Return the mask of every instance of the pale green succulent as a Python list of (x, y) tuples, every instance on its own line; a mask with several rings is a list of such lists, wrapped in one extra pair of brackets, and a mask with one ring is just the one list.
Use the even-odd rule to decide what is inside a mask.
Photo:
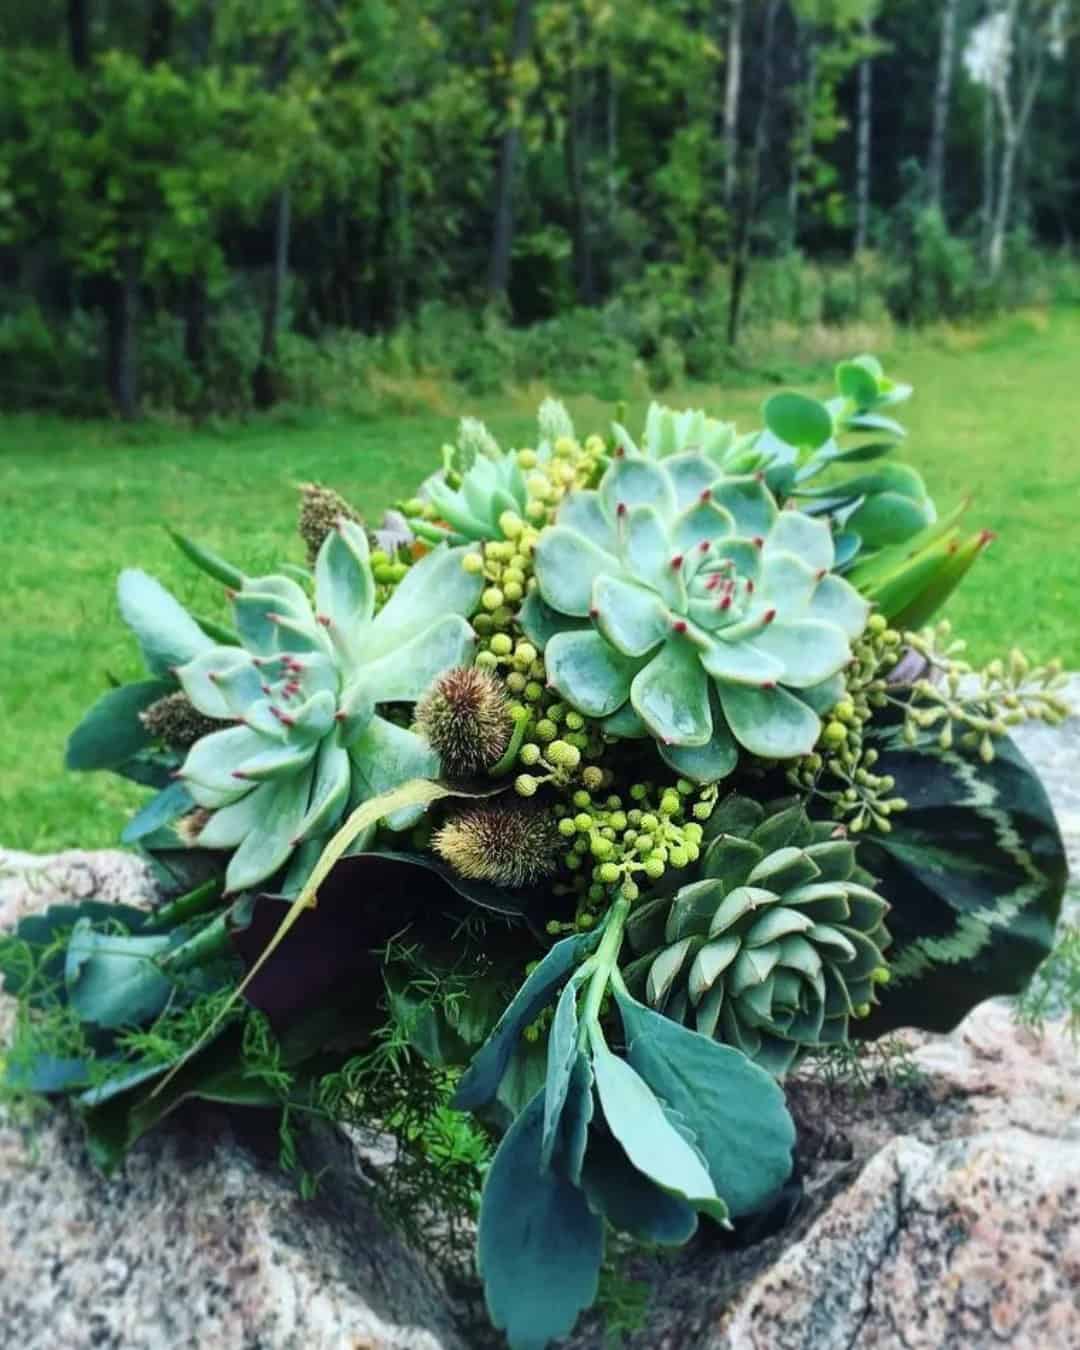
[(704, 455), (688, 453), (653, 462), (640, 455), (621, 455), (607, 470), (597, 489), (570, 493), (535, 547), (535, 572), (539, 588), (522, 609), (522, 621), (531, 639), (543, 647), (548, 680), (572, 706), (616, 736), (654, 736), (668, 765), (697, 782), (715, 781), (733, 771), (740, 746), (760, 757), (781, 760), (808, 754), (821, 734), (818, 713), (839, 697), (838, 674), (851, 658), (850, 640), (862, 633), (870, 607), (851, 586), (830, 572), (835, 554), (829, 525), (795, 510), (780, 511), (765, 484), (754, 477), (723, 477)]
[(507, 511), (519, 516), (524, 514), (528, 498), (524, 475), (514, 455), (505, 455), (497, 451), (493, 454), (476, 455), (468, 468), (458, 475), (460, 484), (457, 488), (451, 486), (445, 473), (428, 480), (423, 493), (456, 538), (471, 541), (495, 540), (504, 537), (500, 519)]
[[(379, 705), (415, 702), (441, 672), (471, 661), (476, 638), (465, 617), (475, 610), (483, 580), (462, 568), (463, 549), (437, 549), (412, 567), (378, 614), (365, 531), (343, 519), (324, 541), (316, 560), (314, 607), (300, 584), (282, 575), (246, 579), (231, 601), (241, 646), (204, 645), (174, 672), (193, 706), (208, 717), (233, 720), (236, 725), (203, 737), (190, 750), (178, 774), (196, 803), (213, 812), (197, 839), (200, 847), (233, 851), (225, 879), (230, 892), (248, 888), (278, 872), (302, 843), (323, 840), (356, 805), (413, 777), (438, 774), (438, 757), (419, 735), (378, 713)], [(393, 828), (407, 828), (416, 812), (389, 818)]]
[(640, 446), (636, 445), (624, 427), (616, 423), (612, 425), (616, 443), (629, 454), (640, 454), (649, 459), (661, 460), (670, 456), (692, 453), (703, 455), (727, 473), (745, 472), (758, 467), (750, 446), (753, 436), (738, 437), (734, 423), (724, 422), (707, 416), (703, 410), (676, 410), (654, 402), (649, 405)]
[(857, 867), (854, 843), (828, 837), (831, 827), (802, 822), (801, 842), (770, 849), (767, 837), (774, 830), (775, 817), (745, 837), (723, 833), (711, 842), (704, 856), (701, 879), (681, 888), (675, 896), (646, 902), (632, 914), (626, 932), (639, 957), (623, 972), (632, 991), (670, 1017), (731, 1045), (774, 1074), (785, 1074), (811, 1046), (846, 1041), (850, 1018), (868, 1013), (886, 968), (883, 952), (891, 940), (883, 922), (889, 907)]

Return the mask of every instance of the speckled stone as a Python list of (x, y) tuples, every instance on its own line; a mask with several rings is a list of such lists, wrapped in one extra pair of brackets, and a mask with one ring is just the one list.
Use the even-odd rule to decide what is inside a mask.
[[(78, 1125), (62, 1111), (21, 1124), (0, 1119), (0, 1346), (28, 1350), (394, 1350), (463, 1350), (448, 1301), (438, 1279), (376, 1217), (352, 1146), (345, 1139), (332, 1140), (331, 1178), (315, 1202), (302, 1202), (293, 1183), (238, 1142), (223, 1115), (208, 1112), (156, 1132), (136, 1146), (119, 1174), (106, 1180), (89, 1164)], [(151, 892), (148, 872), (132, 854), (66, 853), (47, 860), (0, 853), (0, 927), (61, 899), (97, 898), (130, 903), (145, 902)], [(0, 1038), (3, 1034), (12, 1003), (0, 998)]]

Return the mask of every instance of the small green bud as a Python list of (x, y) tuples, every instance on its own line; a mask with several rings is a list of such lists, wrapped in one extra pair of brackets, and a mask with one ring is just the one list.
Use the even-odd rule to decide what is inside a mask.
[(534, 776), (527, 774), (522, 774), (517, 776), (514, 783), (515, 791), (521, 796), (527, 798), (534, 796), (539, 788), (539, 782)]

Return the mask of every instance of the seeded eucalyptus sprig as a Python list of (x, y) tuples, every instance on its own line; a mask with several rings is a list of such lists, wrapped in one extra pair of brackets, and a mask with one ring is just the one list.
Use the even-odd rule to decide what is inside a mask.
[(1068, 717), (1072, 708), (1061, 692), (1069, 682), (1058, 659), (1036, 666), (1016, 647), (1003, 659), (997, 658), (977, 670), (963, 659), (966, 643), (952, 637), (951, 625), (945, 621), (920, 633), (905, 633), (905, 644), (923, 660), (923, 669), (912, 684), (904, 728), (905, 741), (913, 745), (921, 735), (932, 731), (941, 749), (948, 750), (955, 744), (977, 752), (986, 764), (994, 758), (994, 740), (1006, 735), (1010, 729), (1034, 719), (1055, 727)]

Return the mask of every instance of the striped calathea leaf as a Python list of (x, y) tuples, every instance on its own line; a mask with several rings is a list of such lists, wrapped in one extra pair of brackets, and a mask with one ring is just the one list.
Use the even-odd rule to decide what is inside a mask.
[(860, 1036), (874, 1036), (903, 1025), (948, 1031), (977, 1003), (992, 996), (1019, 993), (1051, 948), (1067, 877), (1065, 848), (1047, 794), (1031, 766), (1011, 740), (1002, 738), (990, 763), (963, 751), (943, 751), (929, 739), (908, 747), (894, 730), (883, 745), (877, 771), (894, 776), (896, 792), (908, 801), (908, 809), (894, 816), (890, 833), (867, 836), (860, 845), (860, 861), (879, 879), (879, 889), (893, 904), (888, 923), (895, 940), (889, 954), (890, 980), (880, 991), (880, 1004), (857, 1029)]

